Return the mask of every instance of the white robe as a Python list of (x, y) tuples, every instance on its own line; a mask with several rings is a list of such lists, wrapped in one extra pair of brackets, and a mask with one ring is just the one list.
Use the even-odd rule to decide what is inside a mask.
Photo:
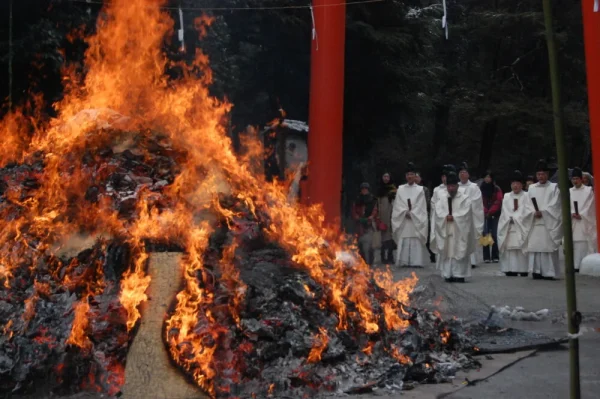
[[(423, 266), (428, 256), (426, 246), (428, 231), (428, 217), (425, 193), (423, 187), (416, 184), (411, 185), (406, 184), (399, 187), (397, 191), (393, 207), (391, 220), (393, 237), (397, 245), (396, 266)], [(409, 198), (411, 203), (411, 209), (409, 210), (408, 202)], [(410, 218), (406, 217), (410, 214)]]
[(583, 219), (579, 220), (572, 218), (574, 261), (575, 270), (579, 270), (582, 261), (585, 256), (596, 252), (597, 240), (595, 201), (593, 190), (588, 186), (583, 185), (579, 188), (574, 187), (570, 189), (571, 207), (571, 214), (575, 214), (575, 201), (577, 201), (579, 214)]
[[(518, 194), (511, 192), (505, 194), (502, 205), (502, 211), (498, 223), (497, 236), (500, 255), (500, 264), (502, 272), (507, 272), (528, 273), (528, 258), (524, 251), (524, 245), (527, 239), (531, 225), (530, 218), (528, 212), (530, 199), (528, 193), (522, 191)], [(517, 202), (517, 210), (515, 210), (515, 199)]]
[[(440, 185), (435, 187), (432, 194), (430, 204), (430, 231), (433, 231), (434, 228), (432, 223), (433, 221), (433, 214), (435, 210), (435, 205), (437, 201), (440, 197), (444, 197), (444, 198), (448, 196), (446, 185), (442, 182)], [(436, 258), (436, 270), (441, 268), (440, 262), (440, 258), (438, 255)], [(431, 242), (431, 237), (429, 241)], [(431, 243), (430, 247), (431, 250)]]
[[(529, 187), (528, 194), (531, 200), (528, 204), (527, 211), (528, 222), (530, 229), (525, 248), (529, 255), (529, 272), (540, 274), (545, 277), (556, 277), (560, 275), (561, 271), (559, 263), (558, 250), (563, 237), (560, 198), (560, 192), (558, 186), (554, 183), (548, 182), (544, 184), (537, 183)], [(533, 203), (533, 197), (537, 200), (538, 207), (542, 214), (542, 218), (534, 218), (535, 210)]]
[(446, 185), (442, 183), (438, 186), (434, 188), (433, 193), (431, 199), (431, 210), (433, 210), (435, 206), (435, 204), (441, 195), (442, 196), (447, 196), (447, 192)]
[(466, 183), (459, 182), (459, 189), (463, 191), (471, 200), (473, 212), (473, 221), (475, 240), (475, 250), (470, 256), (471, 264), (476, 265), (482, 262), (484, 260), (478, 258), (483, 257), (479, 240), (483, 232), (485, 217), (482, 196), (480, 187), (475, 183), (469, 181)]
[(432, 211), (432, 229), (430, 239), (430, 249), (437, 254), (439, 260), (437, 267), (442, 270), (442, 277), (447, 278), (453, 277), (462, 278), (471, 276), (470, 254), (474, 252), (474, 235), (471, 200), (460, 189), (452, 200), (452, 206), (454, 221), (449, 223), (446, 219), (449, 213), (448, 206), (448, 193), (439, 196)]

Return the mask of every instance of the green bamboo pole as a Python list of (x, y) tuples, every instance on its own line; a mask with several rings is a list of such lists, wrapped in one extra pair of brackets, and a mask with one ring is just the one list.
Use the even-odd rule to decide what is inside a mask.
[(10, 0), (9, 5), (9, 57), (8, 61), (9, 77), (9, 91), (8, 96), (9, 110), (13, 109), (12, 108), (12, 97), (13, 75), (13, 32), (13, 0)]
[[(568, 329), (570, 334), (578, 334), (579, 327), (575, 319), (575, 315), (577, 311), (574, 264), (569, 184), (565, 143), (563, 131), (563, 114), (561, 105), (559, 71), (558, 66), (556, 46), (554, 38), (552, 0), (543, 0), (543, 6), (545, 22), (552, 96), (555, 136), (558, 162), (559, 166), (559, 185), (561, 196), (562, 213), (564, 237), (566, 294), (567, 294)], [(581, 394), (580, 389), (579, 354), (579, 340), (575, 338), (569, 340), (570, 368), (570, 399), (579, 399)]]

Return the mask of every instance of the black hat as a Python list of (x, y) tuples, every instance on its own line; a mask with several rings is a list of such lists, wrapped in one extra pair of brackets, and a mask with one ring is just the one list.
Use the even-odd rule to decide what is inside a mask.
[(535, 181), (535, 180), (534, 176), (530, 175), (528, 175), (526, 179), (526, 181)]
[(416, 170), (415, 166), (413, 162), (408, 162), (407, 165), (406, 169), (406, 173), (415, 173), (416, 171)]
[(447, 165), (443, 165), (442, 174), (443, 175), (447, 176), (448, 174), (452, 172), (456, 173), (456, 170), (454, 165), (450, 164), (445, 164)]
[(549, 172), (550, 170), (545, 159), (540, 159), (537, 163), (535, 169), (536, 172), (542, 171), (545, 172)]
[(464, 170), (468, 172), (468, 165), (466, 161), (463, 161), (460, 165), (458, 169), (459, 172)]
[(515, 170), (512, 175), (511, 180), (511, 182), (518, 182), (523, 183), (523, 175), (520, 170)]
[(489, 176), (490, 176), (491, 179), (494, 180), (494, 176), (493, 172), (489, 169), (485, 171), (484, 177)]
[(363, 182), (360, 186), (360, 188), (361, 190), (365, 188), (368, 189), (370, 189), (370, 184), (366, 182)]
[(572, 171), (572, 178), (577, 177), (581, 178), (583, 177), (583, 173), (581, 169), (579, 167), (575, 167)]
[(451, 171), (446, 176), (446, 185), (455, 185), (459, 183), (459, 181), (458, 177), (455, 172)]

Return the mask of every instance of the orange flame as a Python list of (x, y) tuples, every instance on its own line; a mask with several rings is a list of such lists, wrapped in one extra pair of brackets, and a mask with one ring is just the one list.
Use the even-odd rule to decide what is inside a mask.
[[(204, 260), (212, 230), (210, 221), (198, 222), (209, 208), (230, 227), (240, 214), (218, 204), (219, 194), (232, 195), (248, 209), (249, 216), (266, 210), (270, 218), (265, 231), (268, 239), (279, 243), (291, 256), (297, 267), (303, 270), (321, 287), (319, 306), (327, 307), (337, 314), (337, 329), (360, 328), (368, 333), (378, 333), (382, 322), (373, 308), (369, 294), (373, 278), (391, 299), (385, 304), (383, 317), (388, 328), (398, 329), (406, 326), (402, 307), (394, 302), (408, 303), (409, 294), (417, 283), (416, 275), (404, 281), (394, 282), (391, 270), (373, 272), (361, 258), (351, 267), (335, 257), (337, 252), (356, 251), (355, 245), (347, 245), (345, 236), (325, 226), (322, 208), (318, 206), (305, 207), (289, 201), (283, 185), (266, 182), (261, 169), (262, 147), (256, 138), (243, 139), (244, 154), (240, 157), (235, 154), (223, 123), (232, 106), (209, 95), (212, 78), (207, 56), (198, 50), (191, 65), (179, 64), (183, 77), (175, 82), (164, 71), (173, 65), (162, 50), (163, 40), (171, 34), (174, 22), (160, 8), (167, 0), (113, 0), (105, 4), (95, 35), (87, 39), (88, 47), (85, 56), (85, 76), (77, 75), (75, 68), (65, 68), (65, 93), (62, 100), (54, 105), (58, 117), (44, 123), (35, 118), (29, 120), (21, 113), (8, 114), (0, 123), (0, 132), (6, 144), (0, 150), (0, 166), (12, 161), (41, 162), (44, 170), (33, 174), (41, 186), (21, 199), (20, 181), (11, 182), (4, 196), (21, 210), (19, 218), (9, 217), (8, 211), (0, 209), (0, 282), (8, 288), (19, 267), (33, 274), (42, 256), (50, 255), (60, 240), (80, 231), (123, 237), (131, 247), (132, 261), (121, 281), (119, 298), (127, 313), (127, 329), (132, 331), (141, 316), (138, 306), (148, 299), (145, 292), (152, 278), (145, 273), (148, 256), (143, 245), (146, 239), (167, 239), (184, 247), (186, 255), (180, 264), (184, 278), (184, 288), (176, 297), (175, 311), (165, 324), (165, 337), (171, 356), (182, 368), (194, 371), (194, 380), (210, 394), (216, 393), (212, 381), (217, 371), (213, 355), (227, 329), (219, 325), (211, 310), (214, 298)], [(105, 192), (94, 205), (85, 199), (86, 188), (102, 184), (116, 167), (103, 161), (94, 166), (87, 165), (83, 156), (108, 147), (118, 152), (133, 140), (130, 132), (140, 132), (140, 142), (156, 136), (153, 131), (163, 132), (170, 147), (185, 154), (173, 172), (174, 180), (163, 192), (167, 207), (158, 207), (159, 197), (147, 188), (138, 188), (130, 197), (136, 202), (135, 217), (128, 221), (120, 219), (113, 205), (114, 198)], [(236, 268), (235, 243), (224, 250), (220, 264), (225, 276), (223, 282), (231, 294), (229, 311), (238, 324), (246, 288)], [(71, 265), (63, 265), (64, 277), (55, 269), (56, 279), (69, 288), (83, 288), (94, 294), (85, 279), (96, 279), (94, 290), (103, 290), (101, 268), (81, 271), (76, 260)], [(320, 327), (308, 360), (319, 361), (328, 343), (327, 331)], [(38, 292), (26, 300), (24, 321), (34, 316)], [(74, 322), (70, 341), (83, 343), (85, 326)], [(205, 17), (194, 20), (195, 27), (202, 36), (213, 20)], [(90, 310), (82, 301), (76, 308), (76, 322)], [(142, 157), (149, 157), (150, 152), (142, 146), (136, 149)], [(44, 296), (45, 289), (40, 285), (39, 294)]]
[(408, 356), (402, 353), (400, 349), (394, 345), (392, 343), (391, 348), (389, 352), (392, 356), (402, 364), (406, 364), (411, 365), (413, 364), (412, 359)]
[(70, 335), (66, 342), (66, 343), (78, 346), (81, 348), (87, 348), (92, 344), (87, 336), (86, 330), (88, 326), (88, 314), (90, 307), (86, 299), (77, 303), (75, 307), (75, 315)]
[(314, 336), (313, 341), (314, 341), (313, 346), (308, 356), (308, 362), (312, 363), (316, 363), (320, 361), (322, 354), (327, 347), (329, 339), (327, 334), (327, 330), (320, 326), (318, 334)]

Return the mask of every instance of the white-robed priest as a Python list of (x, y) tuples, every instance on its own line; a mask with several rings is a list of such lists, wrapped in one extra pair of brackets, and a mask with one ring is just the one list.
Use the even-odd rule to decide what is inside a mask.
[(446, 182), (447, 174), (451, 172), (455, 172), (455, 168), (454, 165), (449, 164), (443, 165), (442, 170), (441, 180), (441, 184), (435, 187), (431, 199), (431, 209), (433, 210), (434, 205), (437, 200), (440, 196), (444, 196), (446, 191)]
[(528, 257), (524, 251), (524, 245), (527, 239), (531, 225), (531, 218), (527, 211), (529, 204), (529, 197), (527, 192), (523, 191), (524, 178), (521, 171), (515, 170), (511, 179), (511, 187), (512, 191), (505, 194), (503, 199), (501, 215), (499, 219), (497, 231), (498, 247), (500, 254), (500, 263), (501, 271), (508, 276), (519, 276), (528, 277)]
[(572, 172), (572, 180), (573, 186), (570, 190), (571, 211), (572, 219), (573, 242), (574, 264), (575, 270), (579, 271), (581, 262), (585, 256), (596, 252), (596, 244), (597, 236), (596, 223), (595, 202), (594, 193), (592, 188), (583, 184), (583, 173), (581, 169), (576, 167)]
[[(456, 172), (455, 166), (451, 164), (446, 164), (442, 166), (441, 184), (435, 187), (432, 194), (430, 202), (430, 249), (435, 255), (435, 253), (431, 248), (431, 232), (433, 228), (432, 223), (433, 218), (433, 214), (435, 210), (435, 205), (437, 201), (440, 197), (447, 198), (446, 182), (447, 174), (451, 172)], [(435, 257), (436, 264), (436, 268), (440, 270), (440, 260), (439, 255)]]
[(549, 169), (545, 160), (539, 160), (536, 166), (536, 175), (538, 182), (529, 187), (528, 195), (530, 199), (527, 208), (530, 229), (525, 247), (528, 256), (529, 270), (532, 274), (534, 279), (554, 279), (561, 274), (560, 270), (558, 250), (563, 237), (560, 197), (560, 192), (557, 184), (549, 182)]
[(474, 234), (471, 199), (457, 188), (459, 181), (455, 172), (449, 172), (446, 179), (446, 191), (438, 197), (432, 212), (430, 249), (438, 255), (438, 268), (447, 282), (464, 282), (466, 277), (471, 277), (471, 268), (470, 255), (474, 250)]
[(420, 267), (424, 266), (429, 254), (426, 247), (428, 232), (428, 218), (426, 198), (424, 188), (416, 183), (416, 172), (414, 164), (409, 162), (407, 166), (406, 176), (407, 184), (401, 185), (397, 190), (392, 213), (392, 229), (393, 237), (397, 245), (396, 266), (401, 266)]
[(475, 241), (474, 246), (474, 251), (470, 256), (471, 266), (474, 267), (479, 263), (477, 255), (481, 253), (481, 248), (479, 245), (479, 240), (483, 232), (485, 219), (481, 190), (477, 184), (469, 180), (470, 177), (468, 169), (468, 165), (466, 162), (462, 162), (459, 168), (459, 189), (463, 191), (471, 200), (473, 214), (474, 232), (474, 237)]

